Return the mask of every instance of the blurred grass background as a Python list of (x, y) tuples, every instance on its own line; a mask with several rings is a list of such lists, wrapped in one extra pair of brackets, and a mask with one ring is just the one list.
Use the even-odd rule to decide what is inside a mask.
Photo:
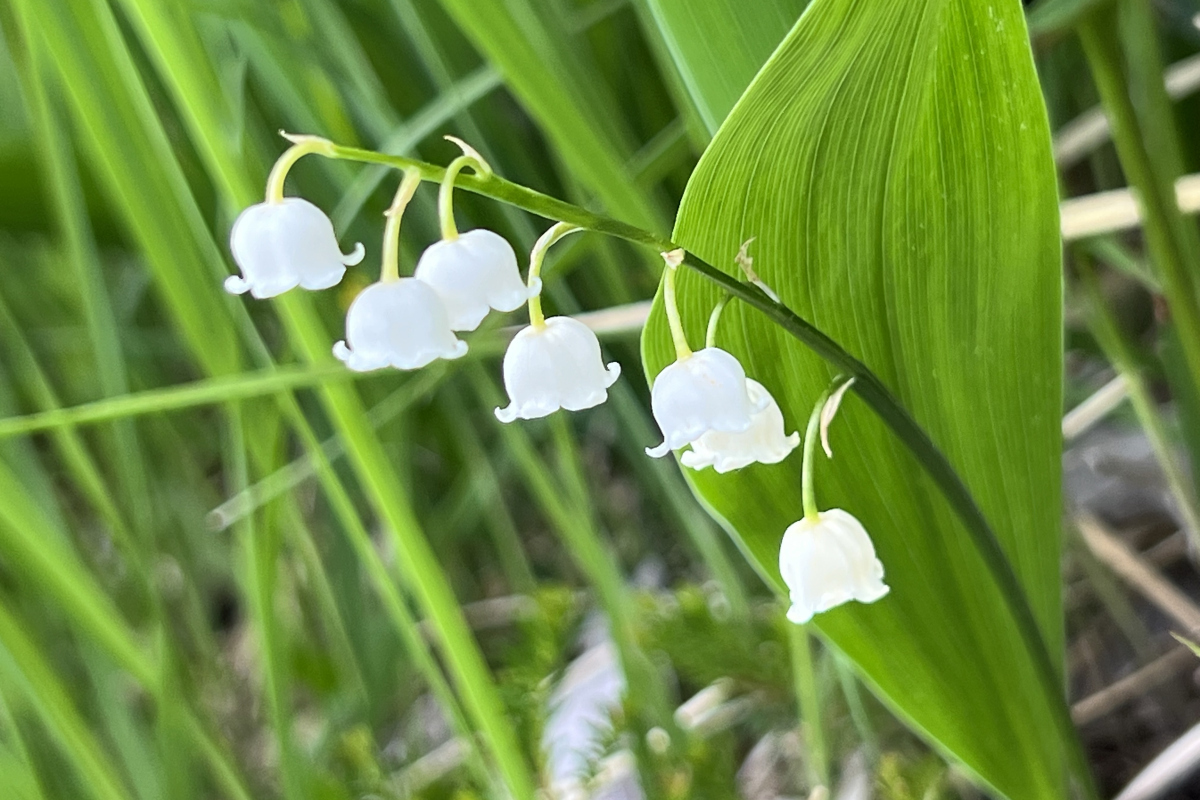
[[(16, 417), (110, 398), (94, 422), (80, 427), (51, 417), (36, 435), (12, 424), (0, 441), (0, 798), (496, 797), (537, 784), (566, 796), (797, 797), (826, 782), (891, 798), (972, 796), (968, 783), (901, 729), (833, 654), (786, 625), (777, 602), (687, 490), (674, 464), (645, 459), (641, 448), (657, 441), (639, 369), (635, 327), (607, 333), (605, 348), (627, 367), (602, 408), (511, 427), (495, 423), (503, 333), (494, 326), (473, 336), (469, 358), (413, 374), (347, 375), (327, 364), (349, 300), (372, 279), (382, 220), (398, 175), (312, 158), (293, 169), (291, 189), (329, 211), (345, 244), (363, 240), (371, 256), (334, 291), (250, 304), (223, 294), (229, 225), (242, 207), (258, 200), (283, 129), (444, 163), (456, 154), (442, 133), (464, 137), (506, 178), (664, 233), (710, 130), (711, 109), (695, 108), (648, 0), (4, 0), (0, 23), (0, 417)], [(1162, 162), (1162, 136), (1178, 137), (1177, 160), (1147, 169), (1159, 183), (1200, 168), (1200, 105), (1192, 85), (1174, 105), (1156, 106), (1164, 65), (1194, 60), (1200, 45), (1200, 6), (1192, 0), (1123, 1), (1120, 21), (1096, 1), (1044, 0), (1031, 10), (1034, 45), (1054, 128), (1063, 129), (1100, 101), (1091, 69), (1125, 53), (1128, 83), (1159, 88), (1132, 96), (1140, 126), (1120, 154), (1107, 143), (1059, 158), (1066, 196), (1125, 186), (1131, 147)], [(1119, 412), (1109, 433), (1197, 454), (1200, 424), (1148, 264), (1160, 256), (1134, 233), (1087, 239), (1079, 251), (1100, 263), (1094, 293), (1072, 289), (1068, 301), (1068, 399), (1081, 402), (1118, 372), (1143, 389), (1139, 415)], [(1170, 618), (1130, 593), (1080, 545), (1067, 567), (1074, 700), (1168, 653)], [(545, 271), (548, 311), (575, 314), (648, 299), (656, 286), (656, 256), (588, 234), (556, 247)], [(1184, 676), (1143, 716), (1089, 720), (1085, 733), (1102, 782), (1114, 791), (1197, 718), (1199, 693)], [(1117, 520), (1143, 550), (1172, 539), (1195, 491), (1189, 475), (1162, 478), (1152, 456), (1116, 473), (1119, 486), (1135, 494)], [(492, 227), (526, 252), (546, 223), (467, 194), (457, 203), (461, 227)], [(421, 189), (404, 223), (402, 272), (438, 234), (433, 191)], [(1186, 592), (1197, 584), (1180, 548), (1157, 568)], [(1074, 28), (1083, 14), (1110, 42), (1085, 54)], [(1135, 467), (1147, 465), (1162, 493), (1142, 492)], [(1111, 315), (1115, 334), (1097, 335), (1096, 313)]]

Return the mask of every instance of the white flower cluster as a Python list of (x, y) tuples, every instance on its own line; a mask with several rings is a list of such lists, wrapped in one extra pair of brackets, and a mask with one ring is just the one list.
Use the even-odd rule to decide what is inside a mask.
[[(562, 222), (548, 229), (532, 250), (527, 280), (522, 280), (515, 251), (502, 236), (482, 228), (459, 234), (453, 221), (452, 194), (455, 175), (466, 165), (485, 175), (491, 170), (477, 153), (461, 142), (465, 154), (449, 166), (438, 197), (443, 239), (424, 250), (412, 277), (398, 276), (399, 221), (422, 178), (416, 170), (408, 170), (386, 217), (380, 280), (364, 289), (348, 307), (345, 340), (335, 343), (332, 353), (350, 369), (364, 372), (388, 367), (409, 370), (465, 355), (469, 346), (455, 334), (476, 330), (491, 310), (510, 312), (528, 302), (530, 324), (516, 335), (503, 358), (503, 379), (511, 403), (495, 412), (501, 422), (544, 417), (560, 409), (578, 411), (602, 404), (621, 371), (619, 363), (604, 364), (597, 335), (575, 318), (542, 316), (540, 269), (549, 246), (580, 229)], [(684, 467), (725, 473), (754, 464), (775, 464), (786, 458), (801, 442), (798, 433), (786, 434), (782, 409), (765, 386), (747, 376), (737, 357), (713, 344), (723, 303), (713, 311), (705, 348), (693, 353), (686, 341), (675, 300), (675, 272), (686, 256), (679, 250), (662, 254), (667, 264), (662, 293), (677, 356), (652, 382), (651, 408), (665, 441), (645, 452), (656, 458), (688, 447), (680, 456)], [(282, 195), (286, 170), (305, 152), (323, 152), (330, 143), (310, 137), (296, 137), (294, 147), (282, 156), (268, 181), (267, 200), (242, 211), (231, 231), (231, 250), (242, 274), (225, 280), (228, 292), (268, 299), (299, 286), (313, 291), (339, 284), (347, 268), (362, 261), (364, 250), (360, 243), (349, 256), (342, 254), (330, 218), (307, 200)], [(818, 426), (828, 454), (826, 429), (847, 384), (815, 410), (806, 434), (803, 472), (805, 517), (787, 528), (780, 551), (780, 570), (792, 598), (788, 618), (797, 623), (852, 599), (867, 604), (887, 594), (882, 568), (866, 530), (853, 516), (839, 509), (818, 513), (812, 494), (812, 452)], [(737, 259), (749, 273), (750, 260), (744, 248)]]
[[(399, 278), (396, 266), (399, 219), (419, 180), (403, 183), (391, 210), (384, 240), (383, 277), (356, 296), (346, 315), (346, 339), (333, 345), (333, 354), (353, 370), (366, 372), (388, 367), (404, 370), (417, 369), (437, 360), (463, 357), (469, 346), (454, 334), (475, 330), (491, 310), (510, 312), (530, 302), (532, 323), (516, 335), (504, 358), (503, 373), (511, 404), (495, 413), (501, 421), (542, 418), (560, 409), (576, 411), (596, 406), (607, 400), (607, 390), (620, 374), (620, 364), (602, 362), (599, 340), (592, 330), (570, 317), (541, 318), (539, 266), (549, 244), (577, 228), (555, 225), (533, 250), (528, 284), (521, 279), (516, 255), (510, 244), (496, 232), (480, 229), (449, 235), (424, 250), (412, 278)], [(298, 286), (316, 290), (337, 285), (348, 266), (362, 260), (361, 244), (349, 257), (341, 254), (331, 220), (316, 205), (292, 196), (257, 204), (241, 212), (231, 232), (231, 251), (243, 275), (229, 277), (224, 286), (233, 294), (249, 292), (256, 298), (271, 298)]]
[[(786, 435), (782, 410), (765, 386), (749, 377), (735, 356), (713, 344), (721, 307), (713, 311), (705, 348), (692, 353), (685, 338), (675, 300), (675, 271), (685, 257), (681, 250), (663, 254), (667, 267), (663, 284), (664, 303), (676, 349), (676, 360), (656, 376), (651, 393), (652, 412), (663, 433), (664, 442), (646, 452), (654, 458), (690, 446), (680, 457), (685, 466), (697, 470), (712, 466), (718, 474), (740, 469), (753, 463), (774, 464), (784, 460), (801, 442), (798, 433)], [(883, 566), (863, 525), (849, 513), (840, 509), (817, 512), (812, 488), (813, 452), (819, 434), (826, 453), (831, 456), (826, 430), (850, 381), (822, 399), (813, 413), (806, 436), (803, 468), (805, 517), (787, 528), (780, 549), (780, 572), (790, 594), (789, 620), (802, 625), (815, 615), (852, 600), (870, 604), (890, 591), (883, 581)], [(738, 259), (749, 262), (744, 247)]]

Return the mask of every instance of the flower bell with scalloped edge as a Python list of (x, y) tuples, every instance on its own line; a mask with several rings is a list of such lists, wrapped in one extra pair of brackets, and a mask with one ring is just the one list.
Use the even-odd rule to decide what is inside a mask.
[(467, 353), (467, 344), (457, 339), (452, 330), (446, 309), (435, 290), (417, 278), (401, 278), (398, 274), (399, 233), (401, 217), (420, 181), (420, 175), (415, 169), (406, 173), (388, 212), (384, 233), (382, 266), (380, 280), (363, 290), (352, 303), (347, 313), (346, 339), (335, 344), (332, 352), (352, 370), (363, 372), (388, 367), (406, 370), (419, 368), (439, 358), (454, 359)]
[(491, 310), (506, 312), (516, 310), (541, 289), (539, 284), (529, 287), (521, 280), (517, 259), (512, 246), (500, 235), (485, 229), (475, 229), (435, 243), (426, 249), (419, 260), (414, 275), (436, 291), (446, 307), (452, 329), (459, 331), (474, 331)]
[(259, 299), (274, 297), (298, 286), (311, 290), (327, 289), (340, 282), (348, 266), (361, 262), (365, 251), (360, 242), (350, 254), (341, 253), (331, 219), (313, 204), (301, 198), (283, 196), (283, 186), (288, 170), (303, 155), (324, 150), (330, 145), (327, 141), (316, 137), (287, 137), (294, 142), (275, 164), (268, 180), (265, 202), (253, 205), (242, 211), (232, 228), (230, 240), (232, 254), (243, 275), (230, 275), (223, 286), (232, 294), (248, 293)]
[(676, 352), (676, 360), (655, 377), (651, 392), (652, 413), (664, 436), (664, 441), (656, 447), (646, 449), (647, 454), (656, 458), (691, 444), (708, 432), (740, 433), (751, 428), (753, 414), (766, 406), (769, 397), (760, 397), (755, 404), (750, 399), (744, 369), (735, 357), (726, 351), (712, 346), (693, 352), (687, 343), (675, 299), (675, 273), (684, 256), (682, 249), (662, 254), (666, 265), (663, 286), (663, 298)]
[(392, 281), (379, 281), (365, 288), (350, 305), (346, 321), (346, 340), (335, 343), (333, 354), (354, 371), (364, 372), (389, 367), (406, 370), (422, 367), (439, 358), (454, 359), (466, 354), (468, 345), (455, 337), (441, 301), (432, 289), (416, 278), (400, 278)]
[(884, 571), (882, 563), (876, 556), (873, 544), (863, 525), (852, 515), (840, 508), (818, 512), (816, 519), (803, 518), (787, 528), (780, 549), (779, 561), (781, 574), (789, 589), (790, 605), (787, 616), (790, 621), (800, 624), (810, 621), (812, 616), (853, 600), (862, 603), (872, 603), (888, 594), (889, 588), (883, 581)]
[(436, 291), (446, 307), (452, 329), (456, 331), (474, 331), (491, 310), (506, 312), (515, 310), (540, 292), (540, 281), (530, 281), (528, 286), (521, 279), (516, 255), (511, 245), (497, 233), (482, 228), (459, 234), (453, 214), (453, 187), (460, 171), (469, 166), (479, 175), (486, 177), (492, 174), (491, 168), (479, 153), (456, 137), (446, 136), (463, 150), (463, 154), (448, 165), (439, 192), (439, 214), (443, 239), (428, 247), (419, 259), (414, 275)]
[(808, 622), (813, 616), (853, 600), (862, 603), (873, 603), (888, 594), (891, 589), (883, 582), (884, 567), (864, 526), (850, 513), (841, 509), (817, 510), (814, 491), (813, 458), (818, 434), (828, 457), (833, 457), (828, 442), (828, 428), (851, 381), (843, 382), (833, 393), (826, 391), (815, 405), (805, 434), (802, 479), (803, 518), (788, 527), (781, 543), (779, 558), (780, 573), (789, 591), (790, 606), (786, 617), (799, 625)]
[[(681, 460), (684, 466), (697, 470), (712, 466), (717, 473), (725, 473), (745, 467), (753, 463), (773, 464), (782, 461), (798, 446), (800, 438), (797, 433), (785, 434), (784, 419), (780, 407), (768, 390), (759, 382), (747, 377), (746, 388), (751, 404), (756, 409), (752, 414), (750, 427), (741, 432), (707, 431), (691, 443), (691, 449), (682, 453)], [(706, 347), (714, 347), (719, 320), (730, 298), (726, 296), (717, 305), (711, 314), (706, 335)]]
[(620, 364), (614, 362), (604, 366), (596, 334), (584, 324), (569, 317), (550, 317), (540, 326), (529, 326), (521, 330), (510, 345), (503, 362), (504, 384), (510, 398), (509, 407), (496, 409), (496, 416), (503, 422), (544, 417), (560, 409), (575, 411), (589, 409), (606, 401), (608, 389), (620, 375)]
[(751, 405), (760, 409), (752, 414), (750, 427), (740, 432), (707, 431), (691, 443), (691, 449), (682, 453), (681, 460), (684, 466), (696, 470), (712, 467), (721, 474), (740, 469), (753, 463), (774, 464), (784, 460), (800, 443), (799, 433), (785, 434), (783, 414), (778, 404), (761, 383), (747, 377), (746, 386)]
[(599, 405), (607, 399), (607, 390), (620, 376), (620, 364), (615, 363), (604, 364), (597, 335), (580, 321), (569, 317), (544, 317), (539, 293), (541, 268), (547, 251), (555, 242), (581, 229), (565, 223), (557, 223), (540, 236), (531, 253), (528, 280), (530, 325), (517, 333), (505, 354), (503, 364), (504, 383), (510, 399), (508, 407), (496, 409), (496, 416), (503, 422), (544, 417), (560, 409), (579, 411)]

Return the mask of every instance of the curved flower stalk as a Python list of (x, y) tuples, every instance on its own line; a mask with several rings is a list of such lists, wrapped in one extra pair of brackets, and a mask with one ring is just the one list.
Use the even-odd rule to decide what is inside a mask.
[(544, 318), (540, 298), (540, 273), (545, 254), (550, 246), (565, 236), (581, 230), (575, 226), (559, 222), (546, 231), (534, 246), (531, 256), (528, 281), (531, 293), (528, 300), (530, 325), (518, 332), (505, 354), (503, 365), (504, 383), (510, 398), (509, 407), (495, 409), (496, 417), (503, 422), (544, 417), (560, 409), (575, 411), (587, 409), (605, 402), (608, 389), (621, 374), (620, 364), (615, 362), (604, 365), (597, 335), (584, 324), (569, 317)]
[(651, 393), (652, 413), (664, 436), (663, 444), (645, 450), (652, 457), (660, 457), (695, 442), (708, 432), (741, 433), (752, 427), (752, 414), (765, 408), (769, 396), (758, 398), (757, 404), (750, 400), (744, 368), (732, 354), (711, 345), (697, 352), (691, 350), (686, 340), (675, 299), (675, 271), (684, 258), (681, 249), (663, 254), (666, 267), (663, 292), (666, 310), (678, 359), (655, 378)]
[(298, 286), (311, 290), (320, 290), (334, 286), (341, 280), (347, 267), (358, 264), (366, 252), (360, 242), (349, 255), (341, 252), (332, 223), (327, 215), (313, 204), (301, 198), (283, 196), (284, 181), (290, 168), (304, 155), (319, 152), (323, 154), (333, 146), (327, 140), (308, 136), (288, 137), (294, 143), (276, 162), (268, 179), (265, 202), (253, 205), (241, 212), (232, 229), (230, 241), (232, 254), (243, 275), (228, 277), (223, 286), (232, 294), (250, 293), (257, 299), (273, 297)]
[[(785, 434), (784, 421), (780, 407), (768, 390), (755, 380), (746, 378), (746, 386), (751, 405), (758, 409), (751, 415), (751, 426), (744, 431), (732, 433), (711, 430), (701, 435), (680, 458), (684, 466), (697, 470), (712, 466), (718, 474), (740, 469), (753, 463), (773, 464), (782, 461), (799, 445), (799, 433)], [(706, 348), (714, 347), (717, 326), (723, 310), (730, 298), (727, 294), (714, 309), (710, 318), (706, 338)]]
[(474, 331), (491, 309), (504, 312), (515, 310), (540, 291), (540, 281), (530, 281), (528, 287), (521, 279), (516, 255), (510, 244), (496, 232), (478, 228), (459, 235), (453, 215), (453, 186), (458, 173), (469, 165), (480, 175), (492, 175), (492, 169), (473, 148), (454, 137), (446, 137), (460, 146), (465, 152), (447, 167), (439, 193), (439, 212), (443, 239), (427, 248), (418, 261), (414, 276), (435, 289), (445, 305), (452, 329), (458, 331)]
[(781, 575), (788, 588), (791, 604), (787, 614), (789, 620), (798, 624), (808, 622), (812, 616), (853, 600), (863, 603), (872, 603), (884, 597), (891, 589), (883, 582), (884, 568), (864, 527), (853, 515), (841, 509), (817, 510), (813, 485), (813, 456), (818, 435), (830, 458), (827, 431), (841, 399), (852, 380), (845, 382), (832, 393), (825, 391), (814, 408), (805, 433), (802, 481), (804, 517), (787, 528), (780, 547), (779, 563)]
[(438, 358), (453, 359), (466, 354), (467, 344), (456, 338), (451, 328), (447, 312), (439, 296), (432, 288), (416, 278), (400, 278), (398, 272), (399, 229), (402, 215), (421, 180), (419, 172), (408, 171), (398, 190), (392, 205), (386, 213), (381, 274), (380, 280), (368, 287), (355, 298), (347, 313), (346, 340), (337, 342), (333, 348), (334, 355), (353, 370), (363, 372), (388, 367), (407, 370), (422, 367)]

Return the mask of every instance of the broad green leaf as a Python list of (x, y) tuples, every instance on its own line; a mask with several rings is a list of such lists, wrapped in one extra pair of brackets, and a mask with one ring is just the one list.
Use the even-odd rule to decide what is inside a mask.
[[(787, 305), (828, 333), (880, 375), (954, 463), (993, 525), (1022, 582), (1054, 663), (1062, 668), (1063, 638), (1059, 569), (1061, 358), (1061, 254), (1050, 138), (1019, 3), (960, 0), (816, 0), (742, 97), (700, 162), (683, 199), (673, 238), (696, 255), (732, 273), (739, 245), (753, 236), (754, 269)], [(833, 461), (818, 456), (816, 483), (820, 506), (845, 508), (864, 522), (886, 567), (891, 594), (873, 605), (849, 604), (815, 618), (822, 636), (850, 658), (877, 694), (940, 750), (957, 759), (994, 792), (1015, 798), (1064, 796), (1062, 749), (1027, 646), (971, 541), (914, 458), (863, 405), (850, 396), (832, 430)], [(782, 589), (777, 564), (779, 542), (787, 525), (801, 517), (799, 452), (777, 466), (756, 465), (728, 475), (687, 471), (694, 487), (772, 584)], [(803, 428), (813, 402), (833, 377), (824, 364), (757, 313), (735, 303), (725, 311), (717, 337), (779, 401), (790, 431)], [(686, 269), (679, 277), (680, 310), (693, 345), (699, 346), (717, 292)], [(674, 358), (660, 298), (642, 337), (646, 371), (654, 377)]]
[(648, 7), (689, 93), (710, 133), (716, 131), (755, 75), (804, 10), (808, 0), (758, 0), (751, 2), (732, 0), (711, 0), (701, 3), (690, 0), (638, 0)]

